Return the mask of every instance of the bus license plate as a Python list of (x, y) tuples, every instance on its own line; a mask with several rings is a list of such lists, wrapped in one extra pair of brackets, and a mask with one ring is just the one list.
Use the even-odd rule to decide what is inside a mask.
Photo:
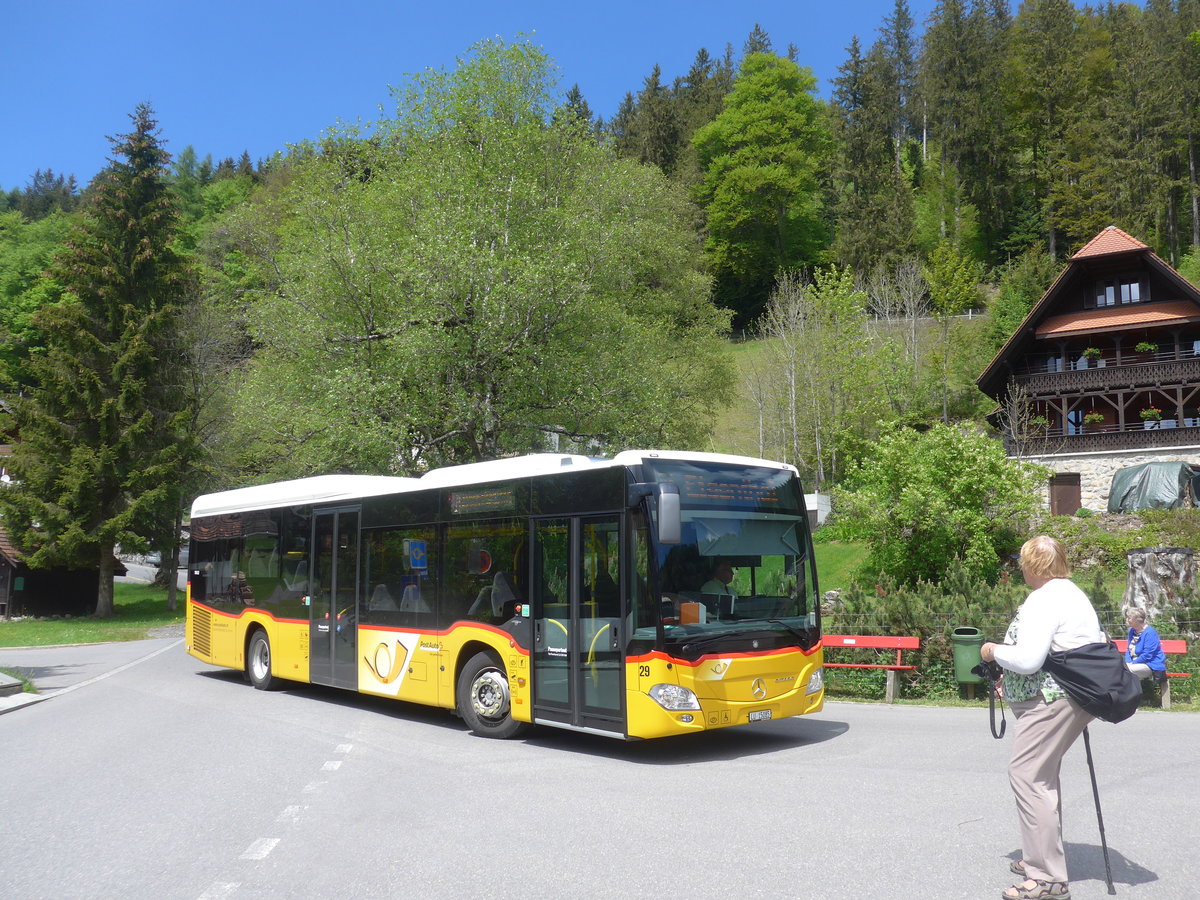
[(758, 710), (749, 712), (748, 720), (751, 722), (763, 721), (772, 719), (772, 710), (768, 709)]

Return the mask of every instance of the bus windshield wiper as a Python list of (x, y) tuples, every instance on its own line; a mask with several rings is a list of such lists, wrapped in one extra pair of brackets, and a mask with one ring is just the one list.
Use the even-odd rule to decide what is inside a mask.
[(776, 618), (765, 619), (769, 623), (781, 626), (794, 636), (803, 641), (807, 641), (809, 637), (808, 631), (798, 629), (784, 621)]
[(680, 649), (685, 652), (725, 640), (731, 638), (736, 638), (743, 635), (744, 631), (725, 631), (720, 633), (705, 635), (699, 635), (681, 644)]

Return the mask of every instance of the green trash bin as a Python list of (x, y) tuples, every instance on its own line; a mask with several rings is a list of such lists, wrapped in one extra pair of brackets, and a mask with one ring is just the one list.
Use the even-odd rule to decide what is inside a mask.
[(973, 627), (956, 627), (953, 631), (951, 637), (953, 648), (954, 664), (956, 680), (961, 684), (973, 685), (983, 683), (984, 679), (977, 675), (972, 673), (971, 669), (981, 663), (980, 648), (984, 640), (980, 630)]

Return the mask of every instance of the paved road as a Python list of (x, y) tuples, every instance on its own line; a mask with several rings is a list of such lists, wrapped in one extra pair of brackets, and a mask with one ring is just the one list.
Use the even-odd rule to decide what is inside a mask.
[[(447, 713), (310, 687), (254, 692), (235, 674), (203, 666), (168, 639), (97, 647), (0, 650), (0, 667), (24, 666), (65, 691), (0, 718), (0, 898), (54, 898), (515, 897), (535, 898), (652, 896), (949, 900), (996, 897), (1013, 880), (1006, 867), (1018, 852), (1014, 811), (1003, 772), (1009, 742), (991, 739), (984, 710), (831, 703), (819, 715), (680, 739), (630, 744), (549, 730), (509, 743), (475, 738)], [(1093, 744), (1118, 897), (1184, 900), (1200, 896), (1200, 822), (1196, 765), (1200, 715), (1146, 710), (1121, 726), (1093, 725)], [(1075, 900), (1108, 897), (1082, 744), (1064, 762), (1064, 817)]]
[[(129, 561), (124, 561), (126, 572), (126, 576), (118, 576), (117, 580), (136, 583), (153, 583), (158, 574), (158, 568)], [(177, 571), (177, 588), (185, 591), (188, 577), (186, 567), (180, 567)]]

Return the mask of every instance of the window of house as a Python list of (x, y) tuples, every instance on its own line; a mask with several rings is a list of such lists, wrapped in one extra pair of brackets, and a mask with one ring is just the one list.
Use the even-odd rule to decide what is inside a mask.
[(1082, 418), (1084, 413), (1080, 410), (1071, 410), (1066, 417), (1066, 432), (1069, 436), (1083, 433), (1083, 425)]
[(1104, 279), (1097, 282), (1093, 294), (1092, 305), (1099, 308), (1136, 303), (1149, 299), (1147, 285), (1141, 276), (1133, 274), (1129, 274), (1113, 278)]

